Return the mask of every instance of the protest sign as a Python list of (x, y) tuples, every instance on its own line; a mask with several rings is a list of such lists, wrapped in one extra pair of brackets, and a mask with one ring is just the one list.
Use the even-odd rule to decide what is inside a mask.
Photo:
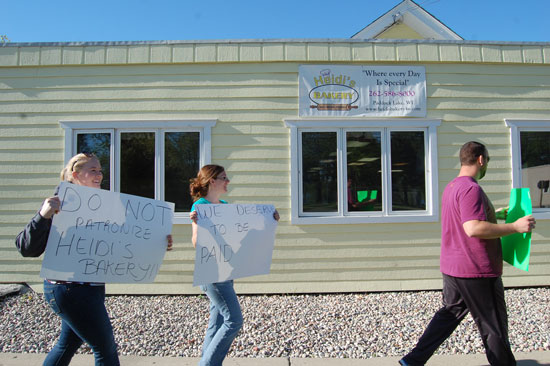
[[(529, 269), (529, 263), (531, 243), (531, 232), (526, 233), (516, 233), (502, 237), (501, 241), (503, 253), (503, 260), (517, 268), (526, 271)], [(512, 223), (524, 216), (532, 214), (532, 205), (529, 188), (513, 188), (511, 193), (508, 213), (506, 219), (506, 223)]]
[(113, 192), (62, 182), (58, 194), (61, 201), (61, 211), (54, 216), (42, 266), (40, 276), (52, 280), (106, 283), (148, 283), (153, 281), (158, 272), (166, 251), (167, 241), (166, 236), (171, 233), (173, 218), (174, 204), (147, 198)]
[(193, 286), (201, 285), (250, 276), (269, 273), (271, 264), (277, 221), (272, 217), (275, 210), (274, 205), (250, 204), (199, 204), (195, 206), (197, 214), (197, 222), (198, 228), (197, 237), (195, 267)]

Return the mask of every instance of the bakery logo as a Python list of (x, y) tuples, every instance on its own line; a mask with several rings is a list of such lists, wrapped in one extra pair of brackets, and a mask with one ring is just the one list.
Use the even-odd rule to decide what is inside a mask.
[(359, 98), (359, 93), (355, 88), (356, 82), (348, 76), (343, 74), (335, 75), (328, 69), (324, 69), (319, 72), (319, 77), (314, 77), (315, 87), (309, 91), (309, 98), (313, 104), (310, 105), (310, 108), (320, 111), (348, 111), (359, 108), (354, 104)]

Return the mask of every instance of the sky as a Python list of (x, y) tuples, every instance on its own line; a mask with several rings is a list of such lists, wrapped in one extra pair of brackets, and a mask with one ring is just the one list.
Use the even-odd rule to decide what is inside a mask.
[[(324, 0), (82, 0), (5, 0), (0, 2), (0, 35), (5, 36), (12, 42), (65, 42), (211, 40), (349, 38), (402, 1), (400, 0), (350, 0), (346, 1)], [(550, 42), (550, 28), (548, 20), (550, 9), (550, 0), (415, 0), (418, 4), (465, 40), (488, 41), (507, 41)]]

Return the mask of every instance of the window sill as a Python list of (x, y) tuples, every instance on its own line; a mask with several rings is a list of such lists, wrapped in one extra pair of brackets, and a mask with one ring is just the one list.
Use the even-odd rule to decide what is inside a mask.
[(191, 221), (189, 217), (189, 212), (178, 212), (174, 214), (173, 223), (173, 224), (177, 225), (182, 224), (191, 224)]
[(546, 211), (547, 210), (543, 211), (542, 210), (540, 211), (534, 211), (532, 215), (535, 219), (540, 220), (550, 220), (550, 210)]
[(380, 216), (310, 216), (292, 217), (291, 222), (293, 224), (302, 225), (321, 224), (365, 224), (396, 223), (439, 222), (439, 218), (437, 215), (425, 214), (416, 214), (414, 215), (402, 215)]

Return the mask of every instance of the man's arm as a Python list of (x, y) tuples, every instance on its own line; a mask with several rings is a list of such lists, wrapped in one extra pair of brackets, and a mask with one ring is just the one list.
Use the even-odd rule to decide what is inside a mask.
[(499, 224), (494, 224), (487, 221), (471, 220), (463, 223), (463, 227), (466, 233), (469, 237), (474, 237), (484, 239), (492, 239), (516, 233), (522, 233), (531, 232), (533, 228), (535, 228), (536, 221), (530, 214), (529, 216), (525, 216), (517, 220), (513, 223)]

